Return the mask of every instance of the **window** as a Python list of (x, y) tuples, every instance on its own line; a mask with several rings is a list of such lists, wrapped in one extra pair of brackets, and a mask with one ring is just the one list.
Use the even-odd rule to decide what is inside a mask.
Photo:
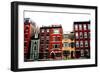
[(53, 40), (54, 41), (56, 41), (56, 37), (54, 35)]
[(84, 32), (84, 38), (87, 38), (87, 32)]
[(41, 36), (41, 40), (44, 40), (45, 39), (44, 36)]
[(49, 29), (47, 29), (47, 32), (49, 32)]
[(90, 32), (88, 32), (88, 38), (90, 38)]
[(46, 40), (46, 44), (49, 44), (49, 40)]
[(34, 40), (34, 44), (37, 44), (36, 40), (35, 42)]
[(69, 43), (67, 42), (66, 42), (62, 45), (65, 47), (69, 47)]
[(38, 55), (36, 51), (34, 54), (35, 59), (36, 58), (37, 58)]
[(55, 53), (56, 57), (61, 57), (61, 53)]
[(76, 58), (80, 58), (81, 54), (80, 50), (76, 50), (75, 53)]
[(76, 32), (76, 39), (78, 39), (78, 32)]
[(49, 40), (49, 36), (46, 36), (46, 39)]
[(55, 37), (54, 35), (53, 40), (54, 41), (60, 41), (60, 37), (59, 36)]
[(70, 51), (68, 50), (64, 50), (63, 52), (63, 56), (68, 57), (70, 55)]
[(75, 30), (78, 30), (78, 25), (75, 25)]
[(47, 60), (49, 57), (49, 53), (47, 52), (48, 53), (44, 53), (44, 56)]
[(43, 32), (44, 32), (44, 29), (40, 30)]
[(60, 34), (59, 29), (54, 29), (53, 32), (55, 34), (59, 34), (59, 32)]
[(71, 43), (71, 48), (75, 47), (74, 46), (74, 42)]
[(80, 42), (76, 41), (76, 45), (77, 49), (79, 47), (79, 43)]
[(53, 44), (53, 48), (60, 48), (60, 44)]
[(84, 56), (84, 50), (81, 50), (81, 56)]
[(64, 39), (68, 39), (69, 35), (68, 37), (68, 34), (64, 34)]
[(82, 25), (80, 23), (79, 28), (81, 31), (82, 29)]
[(80, 33), (80, 39), (84, 38), (83, 37), (83, 33), (81, 31)]
[(46, 36), (49, 36), (51, 34), (47, 33), (46, 32)]
[(46, 34), (43, 33), (39, 35), (43, 36)]
[(44, 44), (43, 40), (42, 42), (41, 40), (40, 44)]
[(44, 40), (42, 38), (40, 41), (40, 44), (44, 44)]
[(85, 41), (85, 47), (88, 47), (88, 41)]
[(74, 40), (74, 33), (71, 33), (71, 38), (70, 36), (71, 40)]
[(86, 24), (84, 24), (84, 30), (86, 30)]
[(80, 47), (83, 47), (83, 41), (80, 41)]
[(84, 53), (85, 57), (89, 58), (90, 56), (90, 50), (89, 49), (85, 49)]
[(57, 37), (57, 41), (60, 41), (60, 37)]
[(34, 46), (34, 50), (37, 50), (36, 47), (37, 46)]
[(38, 38), (38, 34), (35, 34), (35, 38)]
[(46, 45), (46, 49), (50, 48), (49, 47), (49, 45)]
[(90, 31), (90, 24), (88, 24), (88, 28)]
[(29, 18), (25, 18), (24, 21), (25, 24), (29, 24), (30, 22)]

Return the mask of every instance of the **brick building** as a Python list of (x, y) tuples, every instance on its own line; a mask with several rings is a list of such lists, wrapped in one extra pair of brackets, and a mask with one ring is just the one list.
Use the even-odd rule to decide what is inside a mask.
[(63, 49), (63, 59), (71, 59), (75, 58), (75, 46), (74, 33), (72, 32), (68, 32), (70, 33), (63, 32), (63, 39), (62, 40), (63, 46), (62, 51)]
[(30, 38), (30, 19), (29, 18), (25, 18), (24, 21), (24, 60), (26, 61), (29, 57), (29, 53), (30, 49), (29, 51)]
[(50, 55), (49, 53), (49, 57), (51, 60), (55, 60), (62, 59), (62, 32), (63, 34), (62, 26), (60, 25), (52, 25), (50, 29), (50, 44), (49, 51)]
[(85, 21), (83, 22), (74, 22), (74, 26), (75, 40), (75, 48), (76, 54), (76, 58), (90, 58), (90, 21)]
[(39, 46), (40, 44), (39, 53), (39, 59), (42, 60), (48, 60), (49, 58), (49, 49), (50, 41), (49, 43), (50, 37), (50, 28), (52, 27), (47, 26), (49, 27), (46, 26), (42, 26), (44, 27), (40, 27), (40, 32), (39, 39), (40, 37), (40, 42)]

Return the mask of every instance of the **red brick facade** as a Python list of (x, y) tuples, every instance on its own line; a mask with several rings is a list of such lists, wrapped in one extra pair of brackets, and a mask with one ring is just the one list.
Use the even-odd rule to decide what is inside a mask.
[(75, 40), (75, 44), (76, 54), (76, 58), (78, 58), (82, 57), (85, 58), (83, 57), (88, 58), (90, 57), (90, 22), (74, 22), (74, 26)]
[(62, 26), (52, 26), (50, 30), (50, 40), (49, 53), (50, 51), (49, 57), (52, 59), (58, 59), (58, 58), (62, 59)]
[(24, 57), (27, 58), (28, 56), (29, 51), (30, 47), (29, 49), (30, 36), (30, 26), (29, 19), (25, 19), (24, 24)]

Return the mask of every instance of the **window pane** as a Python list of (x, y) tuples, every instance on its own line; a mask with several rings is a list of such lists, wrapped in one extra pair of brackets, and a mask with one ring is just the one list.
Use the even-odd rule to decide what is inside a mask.
[(75, 47), (74, 46), (74, 42), (71, 43), (71, 48)]
[(88, 41), (85, 41), (85, 47), (88, 47)]
[(84, 50), (81, 50), (81, 56), (84, 56)]
[(44, 32), (44, 29), (42, 29), (42, 32)]
[(84, 24), (84, 30), (86, 30), (86, 24)]
[(59, 32), (60, 34), (59, 29), (54, 29), (54, 34), (59, 34)]
[(69, 46), (68, 42), (65, 42), (64, 45), (64, 47), (69, 47)]
[(68, 39), (69, 35), (68, 37), (68, 34), (64, 34), (64, 39)]
[(90, 24), (88, 24), (88, 28), (90, 31)]
[(76, 39), (78, 39), (78, 32), (76, 32)]
[(53, 41), (60, 41), (60, 37), (59, 36), (57, 37), (54, 36), (53, 39)]
[(61, 53), (55, 53), (56, 57), (61, 57)]
[(87, 38), (87, 32), (84, 32), (84, 38)]
[(79, 25), (79, 29), (82, 30), (82, 25)]
[(60, 45), (58, 44), (53, 44), (53, 48), (60, 48)]
[(80, 41), (80, 47), (83, 47), (83, 41)]
[(78, 25), (75, 25), (75, 30), (78, 30)]
[(76, 45), (77, 49), (79, 47), (79, 43), (80, 42), (76, 41)]
[(49, 36), (46, 36), (46, 39), (49, 40)]
[(80, 32), (80, 36), (81, 40), (83, 38), (83, 34), (84, 33)]
[(38, 38), (38, 34), (35, 34), (35, 38)]
[(46, 45), (46, 49), (50, 48), (49, 47), (49, 45)]
[(90, 54), (90, 53), (89, 49), (85, 49), (84, 53), (85, 57), (89, 58)]
[(88, 38), (90, 38), (90, 32), (88, 32)]
[(47, 32), (49, 32), (49, 29), (47, 29)]
[(36, 46), (34, 46), (34, 50), (36, 50)]

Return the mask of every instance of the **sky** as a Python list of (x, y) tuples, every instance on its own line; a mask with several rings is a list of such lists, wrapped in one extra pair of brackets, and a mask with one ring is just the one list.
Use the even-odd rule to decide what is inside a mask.
[(60, 12), (51, 12), (43, 11), (45, 12), (37, 11), (24, 11), (24, 18), (29, 18), (36, 23), (37, 26), (41, 27), (42, 25), (46, 26), (54, 24), (54, 25), (58, 25), (61, 24), (63, 28), (64, 33), (65, 32), (67, 32), (71, 31), (69, 32), (73, 31), (73, 23), (76, 21), (89, 21), (90, 20), (90, 16), (91, 15), (87, 14), (82, 13), (84, 14), (79, 13), (65, 12), (66, 13)]

